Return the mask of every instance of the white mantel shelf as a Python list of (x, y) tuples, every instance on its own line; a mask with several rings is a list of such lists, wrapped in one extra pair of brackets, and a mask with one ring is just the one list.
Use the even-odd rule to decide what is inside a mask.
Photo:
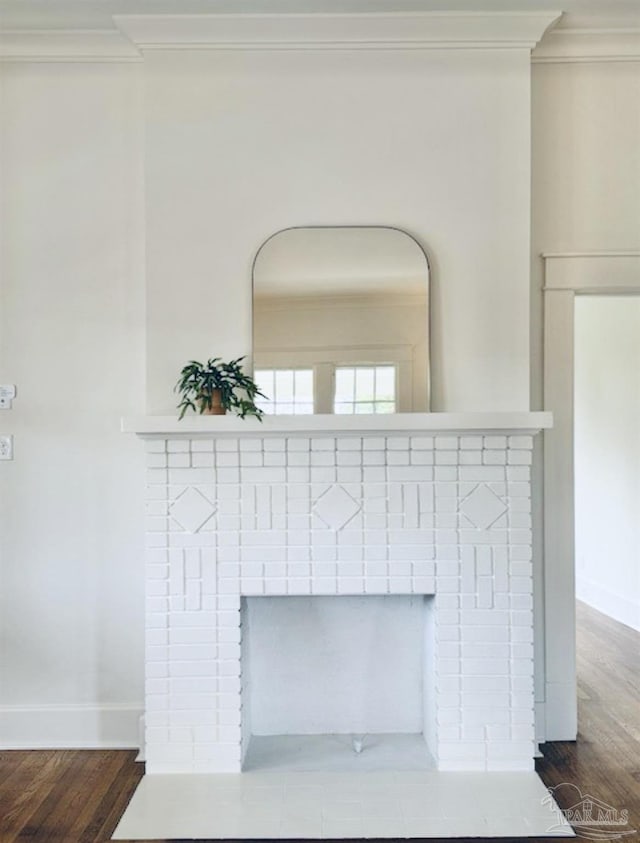
[(552, 427), (553, 421), (551, 412), (473, 412), (469, 413), (410, 413), (387, 415), (343, 415), (265, 416), (262, 422), (254, 418), (241, 419), (234, 415), (218, 416), (189, 415), (180, 421), (174, 416), (154, 415), (122, 418), (121, 432), (147, 436), (240, 435), (244, 434), (277, 435), (289, 434), (322, 433), (332, 434), (393, 433), (402, 431), (450, 433), (464, 431), (533, 433)]

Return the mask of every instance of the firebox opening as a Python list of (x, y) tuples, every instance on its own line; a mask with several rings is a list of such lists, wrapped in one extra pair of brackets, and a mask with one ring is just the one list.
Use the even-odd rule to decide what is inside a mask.
[(252, 597), (243, 599), (242, 624), (242, 720), (244, 769), (319, 770), (427, 769), (434, 766), (426, 744), (432, 745), (435, 724), (431, 722), (434, 678), (428, 664), (433, 650), (430, 615), (434, 598), (415, 595)]

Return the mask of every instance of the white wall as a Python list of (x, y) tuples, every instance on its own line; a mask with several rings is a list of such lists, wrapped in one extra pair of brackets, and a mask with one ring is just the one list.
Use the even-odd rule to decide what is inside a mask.
[[(542, 253), (581, 252), (640, 249), (640, 75), (637, 62), (593, 61), (535, 64), (532, 71), (532, 200), (531, 297), (531, 408), (542, 409), (543, 277)], [(572, 558), (567, 556), (544, 571), (541, 550), (541, 497), (534, 500), (534, 532), (537, 698), (542, 704), (550, 692), (557, 697), (559, 709), (575, 708), (574, 678), (575, 661), (571, 643), (574, 632), (573, 613)], [(547, 612), (542, 588), (552, 595), (551, 617)], [(534, 462), (534, 475), (542, 479), (541, 461)], [(570, 733), (550, 732), (559, 739), (571, 739)], [(541, 482), (534, 483), (534, 489), (541, 490)], [(558, 641), (570, 642), (560, 647)]]
[(585, 296), (576, 298), (575, 321), (575, 355), (576, 591), (579, 598), (618, 620), (640, 631), (640, 297)]
[(597, 62), (590, 63), (535, 64), (532, 71), (532, 309), (532, 408), (541, 409), (542, 391), (542, 253), (628, 249), (640, 247), (640, 75), (637, 62)]
[(138, 72), (133, 65), (6, 64), (2, 69), (1, 123), (2, 183), (0, 381), (18, 384), (13, 409), (0, 412), (0, 432), (14, 434), (15, 461), (0, 463), (0, 745), (29, 746), (136, 743), (136, 719), (142, 700), (143, 595), (142, 591), (143, 457), (140, 443), (119, 433), (120, 415), (142, 409), (144, 382), (144, 300), (140, 209), (139, 108)]
[(433, 410), (529, 409), (529, 294), (528, 277), (530, 160), (529, 57), (527, 51), (260, 51), (152, 51), (145, 57), (147, 104), (146, 143), (147, 176), (148, 360), (148, 410), (153, 413), (173, 410), (171, 388), (185, 359), (209, 355), (240, 356), (251, 349), (251, 261), (264, 239), (282, 228), (303, 225), (396, 225), (416, 237), (432, 259), (433, 357)]

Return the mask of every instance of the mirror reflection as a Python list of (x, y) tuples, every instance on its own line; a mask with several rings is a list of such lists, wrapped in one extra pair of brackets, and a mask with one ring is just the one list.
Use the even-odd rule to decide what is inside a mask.
[(259, 404), (266, 413), (285, 414), (333, 413), (358, 414), (429, 411), (428, 313), (429, 271), (425, 253), (414, 239), (399, 229), (380, 227), (312, 227), (283, 230), (266, 241), (257, 253), (253, 272), (254, 380), (269, 399)]

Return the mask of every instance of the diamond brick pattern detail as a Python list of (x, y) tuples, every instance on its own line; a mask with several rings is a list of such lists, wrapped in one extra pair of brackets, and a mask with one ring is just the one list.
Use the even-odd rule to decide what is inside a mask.
[(216, 507), (196, 489), (190, 487), (177, 498), (170, 506), (169, 511), (172, 518), (186, 531), (193, 534), (197, 533), (215, 513)]
[(337, 531), (341, 529), (360, 511), (361, 507), (340, 485), (334, 485), (318, 498), (313, 507), (313, 512), (330, 528)]
[(507, 511), (507, 506), (486, 484), (480, 484), (460, 503), (459, 510), (476, 528), (486, 530), (502, 515)]

